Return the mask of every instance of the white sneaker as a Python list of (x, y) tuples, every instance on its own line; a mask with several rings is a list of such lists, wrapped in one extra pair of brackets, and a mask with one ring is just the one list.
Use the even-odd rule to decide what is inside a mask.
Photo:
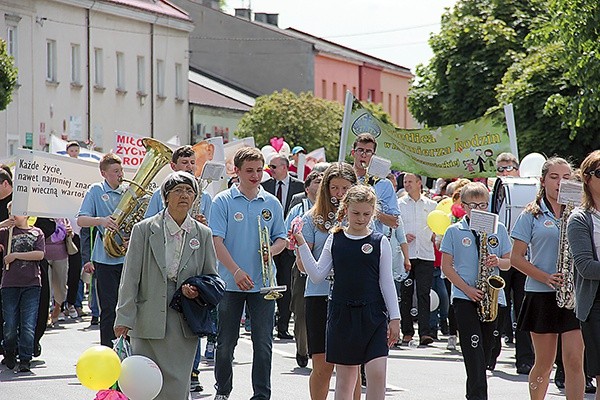
[(60, 313), (59, 313), (57, 318), (59, 322), (60, 321), (64, 321), (66, 320), (65, 316), (63, 312), (62, 312)]
[(68, 314), (70, 318), (74, 319), (78, 317), (78, 313), (74, 306), (73, 305), (69, 305), (68, 310)]
[(456, 350), (457, 340), (457, 336), (455, 335), (451, 335), (448, 337), (447, 346), (447, 350)]
[(216, 396), (215, 394), (214, 400), (228, 400), (229, 396), (227, 395), (221, 395), (217, 394)]

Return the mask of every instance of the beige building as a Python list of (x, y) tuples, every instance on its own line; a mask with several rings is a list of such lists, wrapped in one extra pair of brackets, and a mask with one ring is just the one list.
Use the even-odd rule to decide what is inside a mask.
[(186, 12), (167, 1), (158, 0), (5, 0), (0, 3), (0, 37), (7, 41), (7, 49), (15, 58), (18, 69), (18, 86), (7, 109), (0, 113), (0, 158), (12, 155), (17, 147), (29, 147), (39, 150), (45, 148), (50, 135), (54, 134), (70, 140), (93, 141), (101, 151), (110, 151), (114, 142), (114, 131), (118, 130), (156, 138), (165, 141), (176, 135), (185, 140), (189, 137), (188, 81), (188, 43), (193, 24)]

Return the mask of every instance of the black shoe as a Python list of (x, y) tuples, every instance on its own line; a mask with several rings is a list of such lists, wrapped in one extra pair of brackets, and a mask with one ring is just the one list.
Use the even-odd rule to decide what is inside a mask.
[(93, 316), (91, 319), (90, 325), (95, 326), (99, 324), (99, 317)]
[(4, 356), (3, 363), (8, 367), (6, 368), (13, 369), (16, 365), (16, 358), (14, 354), (6, 353)]
[(296, 359), (297, 363), (300, 368), (305, 368), (308, 364), (308, 359), (309, 359), (308, 355), (301, 355), (297, 353), (296, 355)]
[(530, 372), (532, 368), (533, 367), (529, 364), (524, 363), (526, 364), (521, 364), (517, 366), (516, 372), (519, 374), (528, 375)]
[(565, 377), (564, 370), (557, 368), (555, 374), (554, 378), (554, 382), (557, 388), (562, 389), (566, 388), (565, 387)]
[(38, 343), (35, 347), (34, 349), (33, 356), (34, 357), (36, 358), (40, 356), (42, 351), (41, 344)]
[(587, 376), (586, 375), (585, 393), (587, 393), (591, 394), (596, 393), (596, 388), (593, 383), (592, 379), (594, 378)]
[(20, 361), (19, 364), (18, 371), (21, 372), (30, 372), (30, 361)]
[(291, 335), (287, 332), (279, 332), (278, 331), (277, 336), (279, 339), (288, 340), (293, 340), (293, 336)]

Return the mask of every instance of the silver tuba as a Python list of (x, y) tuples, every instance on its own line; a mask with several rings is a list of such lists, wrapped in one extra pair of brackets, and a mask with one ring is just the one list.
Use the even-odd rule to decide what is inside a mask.
[(567, 222), (570, 215), (574, 208), (574, 204), (570, 201), (565, 207), (562, 214), (559, 227), (559, 245), (556, 269), (557, 272), (562, 274), (563, 278), (563, 285), (556, 289), (556, 295), (557, 305), (562, 308), (571, 309), (575, 308), (574, 274), (574, 267), (573, 260), (569, 245), (567, 238)]
[(478, 303), (478, 314), (481, 322), (492, 322), (497, 318), (498, 312), (498, 303), (499, 291), (503, 289), (505, 285), (504, 279), (497, 275), (492, 274), (493, 268), (488, 268), (485, 263), (488, 255), (487, 238), (487, 233), (483, 232), (479, 232), (479, 250), (478, 273), (476, 287), (484, 293), (483, 299)]
[(263, 293), (266, 300), (275, 300), (280, 298), (284, 295), (280, 292), (284, 292), (288, 289), (286, 285), (277, 286), (274, 273), (273, 262), (271, 251), (269, 231), (268, 227), (263, 227), (261, 223), (261, 216), (257, 216), (258, 223), (260, 246), (259, 250), (262, 268), (261, 269), (263, 283), (263, 287), (261, 288), (260, 293)]

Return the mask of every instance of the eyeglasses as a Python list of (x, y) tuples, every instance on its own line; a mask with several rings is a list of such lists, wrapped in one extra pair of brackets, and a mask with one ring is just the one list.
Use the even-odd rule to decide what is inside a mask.
[(488, 207), (489, 203), (487, 202), (477, 203), (473, 203), (475, 202), (469, 203), (463, 202), (462, 204), (466, 206), (471, 209), (475, 209), (486, 210)]
[(173, 193), (178, 196), (183, 196), (181, 195), (185, 194), (191, 197), (195, 196), (195, 191), (191, 189), (178, 188), (171, 190), (171, 193)]
[(276, 165), (270, 165), (272, 164), (268, 165), (269, 169), (273, 170), (277, 169), (278, 166)]
[(595, 169), (597, 170), (590, 171), (585, 173), (585, 175), (594, 176), (600, 179), (600, 169)]
[(513, 170), (518, 170), (517, 166), (509, 165), (507, 166), (499, 166), (495, 169), (497, 169), (497, 172), (501, 173), (505, 171), (507, 171), (509, 172)]
[(368, 156), (374, 154), (374, 150), (370, 149), (356, 148), (354, 151), (359, 154), (363, 155), (367, 155)]

